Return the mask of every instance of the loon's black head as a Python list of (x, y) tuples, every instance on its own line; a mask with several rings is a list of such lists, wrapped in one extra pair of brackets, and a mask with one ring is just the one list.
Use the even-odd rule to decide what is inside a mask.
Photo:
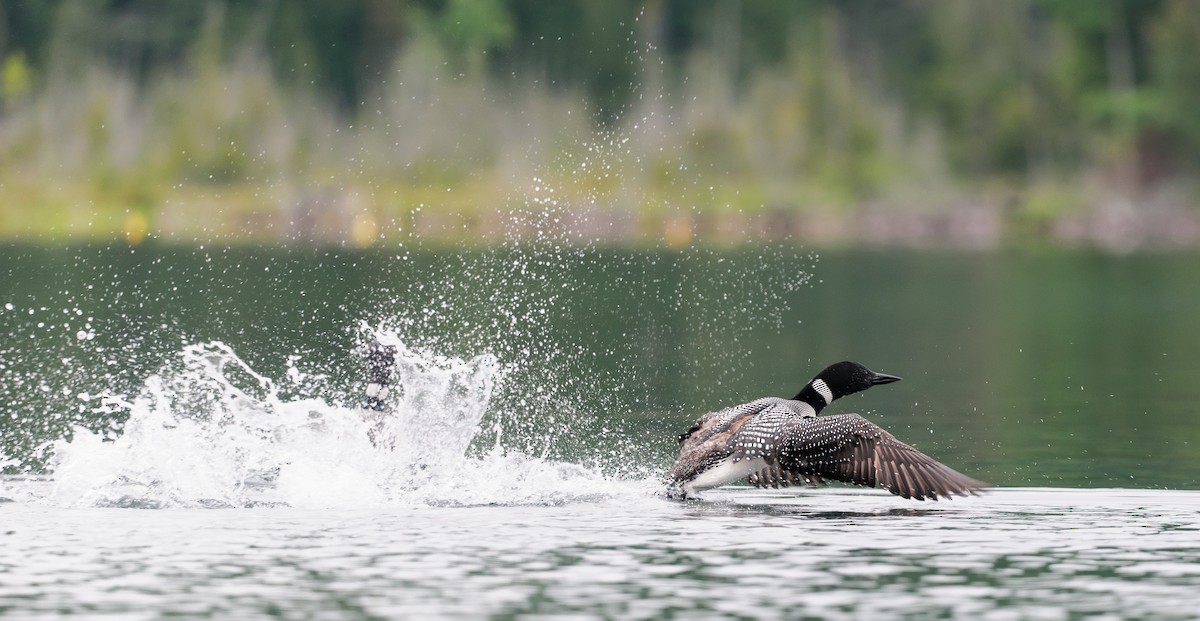
[(876, 385), (891, 383), (902, 379), (895, 376), (871, 371), (859, 363), (848, 361), (843, 361), (829, 366), (812, 379), (793, 399), (807, 402), (818, 412), (834, 400), (861, 391)]

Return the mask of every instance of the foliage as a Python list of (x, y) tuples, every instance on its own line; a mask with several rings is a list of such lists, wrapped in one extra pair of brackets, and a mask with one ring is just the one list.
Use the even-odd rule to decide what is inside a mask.
[[(670, 196), (696, 210), (843, 210), (883, 199), (908, 208), (968, 193), (1024, 193), (1015, 213), (1040, 221), (1078, 208), (1072, 199), (1047, 200), (1040, 188), (1078, 186), (1095, 177), (1109, 178), (1113, 189), (1135, 193), (1193, 175), (1200, 160), (1200, 10), (1192, 0), (866, 0), (850, 3), (833, 0), (567, 0), (551, 3), (528, 0), (44, 0), (0, 3), (0, 191), (6, 203), (61, 204), (82, 200), (122, 223), (129, 208), (167, 219), (175, 202), (239, 197), (233, 212), (276, 212), (265, 220), (287, 221), (288, 206), (329, 192), (366, 195), (383, 217), (401, 217), (415, 209), (472, 210), (467, 196), (445, 197), (447, 186), (516, 188), (538, 171), (585, 204), (602, 198), (618, 210), (658, 210)], [(608, 150), (606, 164), (624, 185), (582, 171), (578, 143), (601, 142), (611, 131), (635, 138), (625, 148)], [(30, 217), (0, 212), (0, 227), (29, 226)], [(48, 188), (15, 181), (31, 175), (56, 181)]]

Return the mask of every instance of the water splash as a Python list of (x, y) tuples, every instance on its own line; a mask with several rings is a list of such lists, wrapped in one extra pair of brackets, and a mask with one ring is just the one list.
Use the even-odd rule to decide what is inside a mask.
[[(764, 324), (785, 330), (786, 295), (808, 280), (793, 251), (761, 247), (729, 252), (711, 248), (648, 252), (554, 244), (512, 245), (452, 253), (405, 251), (402, 261), (387, 253), (333, 255), (325, 274), (302, 272), (276, 253), (236, 259), (233, 275), (193, 270), (208, 251), (162, 253), (145, 259), (163, 273), (132, 269), (133, 283), (114, 281), (105, 291), (142, 291), (137, 298), (88, 297), (56, 306), (34, 299), (0, 311), (8, 336), (0, 342), (0, 371), (7, 408), (0, 416), (0, 471), (12, 478), (55, 472), (55, 490), (35, 495), (50, 502), (145, 506), (345, 505), (351, 501), (397, 504), (547, 502), (589, 494), (604, 481), (643, 479), (670, 462), (671, 431), (736, 383), (770, 345), (747, 337)], [(369, 317), (377, 329), (359, 331), (357, 339), (391, 338), (402, 350), (393, 412), (408, 428), (388, 429), (391, 453), (370, 443), (373, 426), (357, 409), (365, 378), (347, 353), (354, 317)], [(285, 291), (260, 315), (245, 304), (217, 313), (195, 300), (231, 300), (229, 285)], [(434, 430), (445, 453), (428, 454), (412, 429)], [(358, 286), (305, 296), (310, 283), (359, 282)], [(426, 464), (451, 463), (419, 474), (405, 472), (404, 454)], [(84, 265), (108, 273), (117, 262), (103, 252)], [(147, 311), (142, 304), (158, 294), (171, 302)], [(677, 382), (689, 387), (685, 395), (668, 389)], [(208, 339), (232, 339), (237, 351)], [(310, 429), (319, 423), (333, 438)], [(0, 489), (0, 498), (21, 493)], [(537, 476), (554, 479), (534, 486)]]
[(248, 507), (253, 506), (344, 507), (556, 503), (608, 495), (622, 486), (597, 469), (532, 457), (500, 447), (502, 417), (491, 422), (495, 440), (487, 449), (471, 449), (505, 372), (493, 357), (453, 358), (411, 349), (392, 332), (375, 334), (382, 343), (396, 347), (396, 392), (383, 413), (337, 403), (324, 384), (290, 366), (284, 387), (252, 368), (220, 341), (185, 346), (178, 359), (147, 379), (137, 397), (103, 396), (98, 407), (114, 415), (128, 413), (121, 433), (104, 433), (76, 427), (72, 437), (47, 444), (54, 480), (39, 494), (27, 491), (28, 499), (62, 506), (183, 507)]

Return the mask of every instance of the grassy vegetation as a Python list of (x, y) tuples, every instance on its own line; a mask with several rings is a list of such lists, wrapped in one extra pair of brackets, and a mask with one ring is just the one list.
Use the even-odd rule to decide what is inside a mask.
[[(1077, 17), (1068, 1), (908, 4), (896, 15), (875, 16), (814, 0), (786, 16), (792, 30), (772, 62), (744, 61), (758, 38), (732, 47), (721, 34), (722, 5), (704, 9), (713, 21), (703, 44), (674, 50), (647, 23), (682, 19), (655, 2), (623, 30), (633, 52), (615, 52), (631, 75), (625, 99), (597, 95), (596, 83), (557, 81), (533, 59), (517, 60), (511, 40), (531, 36), (521, 28), (459, 32), (445, 19), (468, 19), (466, 1), (414, 10), (404, 41), (370, 79), (358, 78), (350, 106), (324, 82), (289, 79), (267, 37), (237, 32), (223, 5), (211, 4), (200, 32), (167, 62), (123, 64), (70, 40), (89, 18), (81, 2), (63, 0), (51, 52), (35, 59), (13, 46), (0, 67), (0, 236), (4, 237), (255, 241), (308, 240), (364, 244), (412, 238), (490, 239), (520, 231), (530, 217), (584, 237), (687, 243), (697, 236), (734, 243), (764, 235), (834, 243), (905, 241), (903, 229), (928, 242), (955, 243), (958, 228), (988, 228), (983, 246), (1015, 237), (1054, 238), (1061, 222), (1097, 211), (1113, 200), (1162, 207), (1147, 213), (1193, 214), (1196, 195), (1188, 136), (1194, 117), (1177, 113), (1192, 101), (1184, 55), (1200, 28), (1200, 13), (1181, 2), (1155, 3), (1155, 12)], [(886, 40), (888, 18), (922, 19), (900, 42)], [(737, 4), (745, 38), (759, 11)], [(1122, 27), (1136, 40), (1118, 41)], [(910, 66), (899, 76), (879, 72)], [(877, 233), (863, 232), (873, 216)]]

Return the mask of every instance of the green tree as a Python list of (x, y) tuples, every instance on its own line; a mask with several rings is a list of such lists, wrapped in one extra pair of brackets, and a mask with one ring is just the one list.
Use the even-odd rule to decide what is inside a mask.
[(1200, 91), (1200, 5), (1190, 0), (1171, 0), (1160, 18), (1154, 23), (1151, 31), (1155, 42), (1153, 53), (1154, 82), (1156, 119), (1166, 131), (1176, 136), (1177, 147), (1186, 150), (1194, 161), (1200, 152)]

